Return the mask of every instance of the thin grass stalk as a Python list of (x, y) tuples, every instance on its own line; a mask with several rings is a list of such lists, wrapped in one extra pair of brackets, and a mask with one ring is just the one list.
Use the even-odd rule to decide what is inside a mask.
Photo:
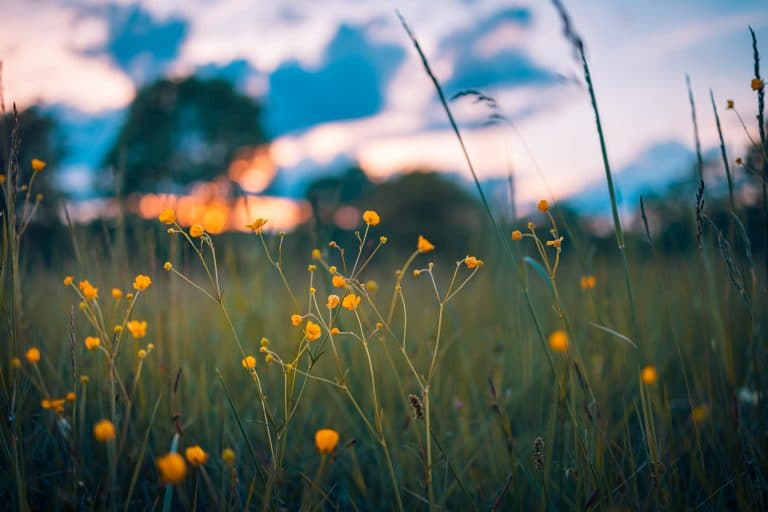
[(564, 34), (574, 47), (579, 57), (587, 86), (593, 112), (595, 116), (596, 127), (600, 144), (602, 159), (608, 187), (616, 241), (621, 255), (624, 272), (626, 289), (630, 310), (634, 337), (640, 345), (640, 336), (631, 281), (631, 276), (626, 252), (624, 235), (619, 214), (611, 169), (604, 135), (591, 74), (585, 52), (583, 41), (573, 30), (570, 18), (564, 6), (560, 0), (552, 0), (554, 7), (558, 12), (563, 23)]

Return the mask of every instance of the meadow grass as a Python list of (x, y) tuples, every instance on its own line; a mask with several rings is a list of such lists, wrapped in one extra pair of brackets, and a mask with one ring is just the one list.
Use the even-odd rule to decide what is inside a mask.
[[(686, 208), (699, 242), (692, 251), (671, 255), (654, 246), (655, 227), (642, 211), (648, 243), (623, 231), (610, 184), (612, 177), (585, 53), (563, 10), (563, 19), (584, 70), (601, 142), (618, 250), (593, 253), (595, 240), (570, 229), (556, 206), (543, 199), (529, 219), (499, 222), (483, 196), (490, 229), (467, 241), (466, 256), (443, 254), (439, 240), (419, 239), (392, 244), (394, 235), (380, 230), (378, 213), (366, 210), (353, 234), (312, 247), (299, 235), (265, 232), (269, 219), (254, 219), (248, 235), (213, 236), (197, 226), (179, 226), (171, 209), (154, 222), (127, 218), (111, 232), (70, 226), (71, 249), (52, 265), (44, 265), (22, 236), (41, 199), (31, 194), (37, 169), (11, 158), (3, 184), (2, 318), (5, 337), (0, 368), (3, 408), (0, 499), (11, 509), (306, 510), (472, 509), (514, 510), (767, 509), (766, 497), (765, 310), (766, 279), (731, 194), (728, 222), (719, 224), (707, 215), (702, 174)], [(413, 33), (409, 32), (461, 143), (461, 134), (438, 83)]]

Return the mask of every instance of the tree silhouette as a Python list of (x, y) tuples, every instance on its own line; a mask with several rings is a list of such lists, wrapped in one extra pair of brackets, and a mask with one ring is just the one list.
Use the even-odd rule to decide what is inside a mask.
[(261, 122), (262, 109), (255, 100), (237, 92), (229, 82), (220, 79), (204, 80), (191, 76), (181, 80), (160, 80), (140, 90), (130, 108), (126, 120), (114, 145), (105, 157), (105, 164), (124, 173), (124, 192), (174, 191), (192, 182), (211, 179), (224, 174), (238, 149), (261, 144), (267, 141)]

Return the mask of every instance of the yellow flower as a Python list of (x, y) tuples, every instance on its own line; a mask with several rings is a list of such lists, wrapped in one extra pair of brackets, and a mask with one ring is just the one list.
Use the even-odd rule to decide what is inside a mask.
[(517, 241), (521, 240), (523, 237), (523, 236), (520, 230), (516, 230), (512, 232), (512, 240)]
[(435, 246), (430, 242), (423, 236), (419, 235), (417, 243), (417, 251), (420, 253), (424, 253), (429, 252), (435, 249)]
[(119, 334), (121, 331), (122, 333), (123, 328), (121, 325), (115, 325), (113, 328), (113, 332), (117, 334)]
[(64, 278), (63, 282), (65, 286), (70, 286), (73, 282), (73, 276), (69, 275)]
[(142, 338), (146, 336), (147, 328), (147, 322), (145, 321), (132, 320), (128, 322), (127, 321), (126, 326), (130, 332), (133, 338), (138, 339)]
[(327, 303), (327, 307), (330, 309), (337, 307), (340, 302), (340, 298), (336, 294), (332, 294), (328, 296)]
[(102, 443), (105, 443), (112, 440), (116, 437), (116, 429), (114, 425), (110, 420), (106, 419), (102, 419), (94, 425), (93, 430), (93, 434), (96, 440)]
[(127, 292), (125, 296), (128, 301), (132, 300), (134, 296), (134, 294), (129, 292), (128, 294)]
[(83, 384), (88, 384), (89, 382), (89, 376), (87, 375), (81, 375), (80, 378), (80, 382)]
[(171, 262), (167, 261), (166, 261), (163, 266), (164, 270), (169, 271), (171, 271), (173, 267)]
[(260, 234), (263, 230), (264, 225), (269, 221), (265, 218), (255, 218), (251, 223), (246, 225), (245, 227), (252, 231)]
[(542, 212), (547, 212), (549, 208), (548, 206), (548, 202), (543, 199), (537, 202), (537, 209)]
[(292, 314), (291, 317), (291, 322), (293, 326), (298, 326), (302, 323), (302, 319), (301, 315), (297, 314)]
[(332, 265), (332, 266), (329, 267), (328, 270), (330, 274), (335, 274), (337, 271), (337, 267)]
[(39, 349), (35, 347), (30, 347), (26, 352), (25, 356), (27, 360), (30, 364), (38, 364), (41, 358), (41, 353)]
[(4, 184), (6, 179), (6, 176), (1, 174), (0, 175), (0, 185)]
[(45, 410), (47, 410), (51, 408), (51, 401), (47, 399), (43, 399), (42, 401), (41, 399), (41, 408)]
[(593, 275), (587, 275), (581, 277), (580, 281), (580, 285), (582, 290), (590, 290), (596, 288), (596, 277)]
[(143, 359), (146, 357), (147, 353), (145, 349), (139, 349), (137, 353), (137, 355), (139, 359)]
[(35, 158), (31, 160), (31, 165), (34, 172), (41, 172), (46, 166), (47, 165), (45, 161)]
[(243, 367), (249, 370), (250, 370), (256, 367), (256, 358), (253, 356), (249, 355), (242, 359), (241, 363)]
[(11, 360), (11, 367), (15, 369), (17, 369), (21, 368), (21, 363), (22, 365), (20, 358), (16, 357), (13, 357)]
[(314, 250), (313, 248), (311, 255), (312, 259), (321, 259), (322, 257), (322, 253), (320, 249), (316, 248)]
[(166, 208), (166, 209), (162, 211), (158, 218), (161, 223), (168, 225), (175, 223), (177, 219), (174, 210), (170, 208)]
[(380, 216), (376, 211), (372, 210), (366, 210), (363, 214), (363, 221), (369, 226), (377, 226), (380, 222)]
[(79, 283), (79, 288), (86, 300), (95, 300), (98, 295), (98, 289), (91, 285), (91, 284), (88, 280), (84, 280)]
[(534, 223), (529, 221), (527, 224), (527, 226), (528, 230), (533, 231), (535, 228), (536, 227)]
[(316, 265), (312, 264), (309, 264), (307, 268), (309, 272), (313, 272), (317, 269)]
[(550, 348), (554, 351), (563, 353), (567, 351), (569, 343), (568, 335), (562, 330), (556, 330), (550, 334), (548, 341)]
[(468, 269), (473, 269), (479, 267), (481, 267), (483, 264), (482, 260), (480, 260), (473, 256), (466, 256), (464, 260), (464, 262), (466, 265)]
[(263, 347), (265, 347), (269, 345), (269, 341), (268, 338), (264, 337), (262, 337), (260, 341), (260, 345)]
[(147, 346), (147, 351), (149, 352), (153, 350), (154, 350), (155, 346), (153, 343), (148, 343)]
[(133, 288), (140, 291), (144, 290), (149, 287), (152, 283), (151, 277), (141, 274), (136, 276), (133, 284)]
[(84, 343), (87, 349), (89, 350), (93, 350), (99, 347), (100, 345), (100, 338), (98, 337), (92, 336), (88, 336), (87, 338), (86, 336)]
[(309, 341), (313, 341), (319, 339), (322, 333), (320, 325), (315, 323), (310, 320), (308, 320), (305, 327), (304, 332), (305, 336)]
[(726, 101), (726, 105), (727, 109), (734, 109), (734, 101), (733, 99), (729, 99)]
[(564, 238), (561, 235), (558, 239), (545, 241), (547, 246), (552, 246), (558, 249), (561, 248), (562, 242)]
[(339, 441), (339, 433), (332, 429), (321, 429), (316, 431), (315, 436), (315, 443), (317, 450), (320, 454), (329, 454), (333, 452)]
[(111, 294), (112, 292), (112, 295), (115, 300), (119, 300), (122, 297), (123, 293), (120, 289), (116, 288), (113, 288)]
[(205, 464), (210, 456), (198, 445), (194, 445), (186, 448), (185, 453), (186, 458), (190, 465), (195, 466), (201, 466)]
[(187, 472), (187, 467), (183, 457), (177, 453), (171, 452), (159, 457), (154, 461), (160, 475), (161, 481), (166, 484), (178, 484), (182, 482), (186, 476)]
[(764, 86), (764, 82), (762, 79), (758, 78), (753, 78), (751, 81), (751, 86), (752, 90), (757, 91), (761, 90)]
[(67, 393), (65, 397), (66, 401), (71, 402), (77, 401), (76, 400), (76, 393), (72, 391), (71, 391)]
[(268, 365), (269, 364), (273, 362), (273, 358), (272, 354), (267, 354), (265, 357), (265, 361)]
[(361, 301), (361, 297), (353, 293), (346, 295), (342, 301), (342, 307), (343, 307), (351, 311), (356, 309), (359, 305)]
[(202, 225), (198, 224), (194, 224), (189, 228), (189, 233), (192, 238), (197, 238), (202, 236), (205, 232), (205, 230)]
[[(62, 399), (55, 399), (48, 401), (44, 400), (42, 404), (43, 408), (53, 409), (57, 412), (63, 412), (63, 406), (66, 400)], [(45, 405), (48, 405), (46, 408)], [(48, 402), (47, 404), (44, 403)]]
[(648, 385), (652, 385), (656, 383), (658, 379), (658, 373), (655, 367), (651, 365), (647, 365), (642, 369), (641, 374), (641, 378), (644, 384)]
[(332, 278), (332, 283), (334, 287), (342, 288), (342, 287), (346, 286), (346, 279), (343, 277), (338, 275), (334, 275)]
[(226, 466), (233, 468), (236, 456), (234, 451), (230, 448), (225, 448), (222, 452), (221, 457)]
[(379, 287), (378, 284), (375, 280), (368, 280), (365, 284), (365, 288), (369, 293), (373, 293), (377, 292)]
[(331, 334), (334, 335), (338, 335), (340, 332), (339, 328), (335, 327), (333, 327), (330, 331)]
[(694, 422), (699, 423), (707, 419), (709, 415), (709, 407), (706, 405), (700, 405), (692, 408), (692, 418)]

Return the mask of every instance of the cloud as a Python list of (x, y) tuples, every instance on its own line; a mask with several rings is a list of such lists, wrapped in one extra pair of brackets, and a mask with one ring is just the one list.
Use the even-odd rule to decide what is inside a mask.
[(451, 55), (453, 60), (453, 76), (445, 82), (444, 87), (450, 92), (470, 88), (511, 87), (527, 85), (550, 83), (556, 79), (555, 74), (532, 61), (522, 48), (516, 47), (526, 36), (532, 24), (532, 15), (529, 9), (521, 7), (513, 7), (498, 11), (480, 20), (470, 28), (454, 32), (443, 40), (440, 45), (442, 53)]
[(309, 69), (296, 60), (286, 61), (269, 75), (269, 94), (267, 100), (267, 126), (274, 135), (304, 130), (315, 125), (333, 121), (357, 119), (374, 115), (383, 109), (387, 85), (406, 55), (404, 49), (398, 46), (371, 42), (366, 36), (365, 29), (342, 24), (326, 48), (320, 66), (316, 69)]
[(188, 22), (180, 17), (171, 17), (165, 20), (158, 20), (138, 5), (124, 5), (109, 4), (105, 6), (85, 7), (82, 12), (82, 16), (102, 18), (106, 21), (108, 33), (106, 39), (98, 44), (84, 50), (85, 55), (107, 55), (115, 64), (132, 78), (135, 83), (141, 84), (161, 76), (179, 54), (180, 48), (187, 34)]

